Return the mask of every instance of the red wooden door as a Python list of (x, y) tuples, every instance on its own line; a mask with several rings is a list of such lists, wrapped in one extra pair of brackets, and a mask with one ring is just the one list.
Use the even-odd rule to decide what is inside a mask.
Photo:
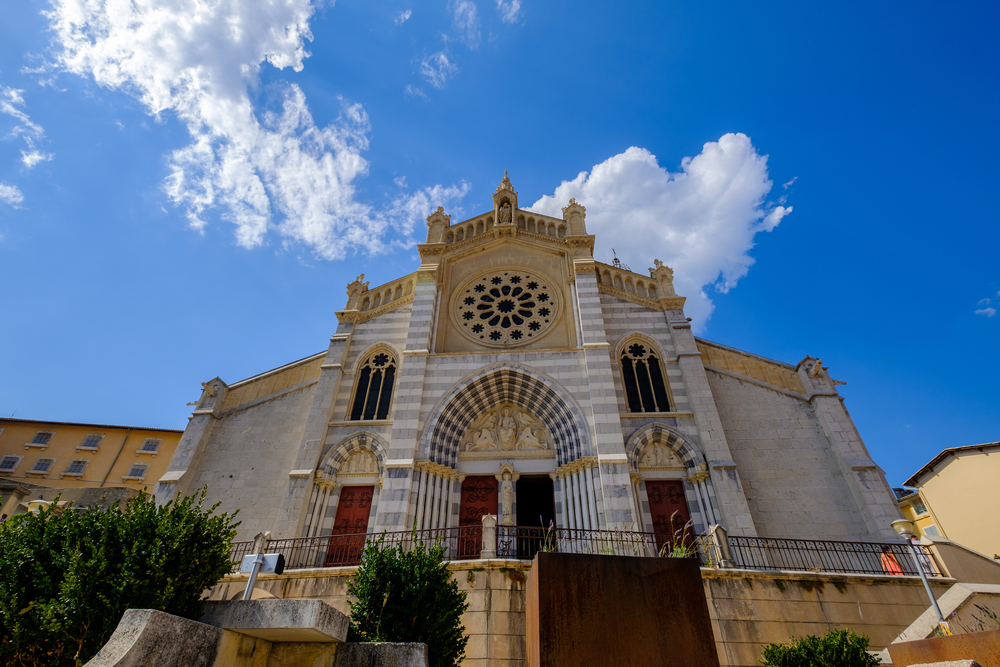
[(362, 551), (365, 543), (366, 533), (374, 490), (374, 486), (354, 486), (342, 488), (340, 495), (334, 526), (331, 535), (326, 562), (326, 566), (345, 565), (354, 565), (360, 563)]
[(646, 490), (658, 552), (666, 546), (668, 550), (679, 543), (689, 543), (691, 530), (685, 527), (690, 519), (690, 514), (684, 494), (683, 482), (679, 480), (645, 480)]
[(489, 514), (498, 514), (498, 482), (495, 476), (487, 475), (485, 476), (467, 476), (462, 484), (459, 522), (460, 526), (459, 545), (459, 558), (477, 558), (482, 549), (482, 516)]

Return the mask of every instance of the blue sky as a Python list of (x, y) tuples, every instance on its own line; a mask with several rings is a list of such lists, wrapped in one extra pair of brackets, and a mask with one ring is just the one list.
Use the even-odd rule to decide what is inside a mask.
[(181, 428), (203, 381), (218, 375), (229, 383), (324, 349), (350, 281), (362, 271), (374, 285), (412, 271), (426, 216), (439, 203), (457, 220), (483, 210), (506, 168), (525, 206), (554, 212), (572, 195), (586, 205), (600, 260), (611, 260), (611, 248), (640, 273), (658, 257), (674, 267), (700, 336), (793, 364), (809, 353), (828, 364), (872, 454), (896, 486), (942, 448), (1000, 440), (995, 371), (1000, 365), (1000, 296), (997, 139), (999, 61), (996, 4), (602, 3), (478, 0), (252, 4), (235, 0), (114, 3), (28, 0), (7, 5), (0, 28), (0, 282), (6, 302), (0, 336), (0, 415)]

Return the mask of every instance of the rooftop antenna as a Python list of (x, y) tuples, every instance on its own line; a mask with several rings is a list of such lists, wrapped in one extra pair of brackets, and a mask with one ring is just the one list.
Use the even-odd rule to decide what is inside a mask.
[(613, 258), (612, 263), (614, 267), (627, 271), (632, 271), (629, 267), (621, 262), (617, 257), (616, 251), (612, 247), (613, 254)]

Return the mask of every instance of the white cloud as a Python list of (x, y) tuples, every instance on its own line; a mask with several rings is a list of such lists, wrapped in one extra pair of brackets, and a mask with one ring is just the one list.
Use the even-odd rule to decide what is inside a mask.
[(404, 90), (407, 95), (414, 97), (418, 97), (426, 100), (428, 97), (426, 93), (420, 88), (407, 83)]
[(368, 173), (368, 163), (361, 155), (368, 146), (369, 121), (362, 106), (343, 102), (340, 116), (324, 128), (315, 124), (299, 86), (279, 82), (259, 91), (265, 101), (255, 108), (249, 90), (258, 90), (260, 69), (264, 63), (300, 71), (308, 54), (304, 42), (313, 39), (308, 24), (315, 8), (308, 0), (256, 3), (235, 0), (173, 0), (121, 2), (114, 0), (55, 0), (47, 15), (55, 38), (57, 64), (63, 69), (134, 96), (157, 118), (166, 112), (183, 121), (191, 136), (191, 144), (171, 153), (165, 190), (174, 203), (185, 208), (192, 228), (205, 228), (207, 211), (220, 208), (222, 217), (235, 225), (238, 244), (249, 249), (264, 244), (270, 231), (278, 232), (285, 245), (305, 243), (318, 255), (333, 260), (356, 248), (375, 253), (385, 248), (384, 235), (413, 225), (395, 203), (382, 210), (357, 199), (355, 181)]
[(688, 298), (686, 309), (698, 330), (702, 331), (714, 307), (706, 288), (725, 293), (734, 287), (755, 261), (750, 255), (756, 233), (773, 230), (793, 207), (773, 206), (764, 201), (772, 187), (767, 168), (767, 156), (759, 155), (745, 134), (726, 134), (716, 142), (706, 143), (700, 155), (682, 160), (680, 172), (669, 173), (648, 150), (632, 147), (557, 187), (553, 196), (544, 196), (531, 206), (533, 210), (561, 218), (561, 209), (571, 197), (587, 207), (588, 232), (596, 234), (600, 245), (597, 258), (610, 261), (612, 244), (620, 258), (641, 274), (657, 257), (675, 270), (675, 289)]
[(991, 318), (995, 316), (997, 312), (996, 308), (990, 307), (985, 308), (976, 310), (974, 314), (980, 315), (984, 315), (987, 317)]
[(26, 168), (31, 169), (39, 163), (43, 161), (48, 161), (53, 159), (54, 155), (50, 153), (42, 153), (36, 150), (32, 150), (28, 152), (21, 150), (22, 162)]
[(25, 105), (22, 90), (5, 87), (0, 87), (0, 113), (10, 116), (15, 119), (16, 123), (11, 129), (9, 136), (22, 138), (27, 146), (28, 151), (22, 150), (22, 162), (27, 169), (31, 169), (42, 161), (51, 160), (54, 156), (49, 153), (43, 153), (35, 148), (36, 142), (44, 139), (44, 131), (41, 126), (33, 122), (23, 109)]
[(476, 48), (480, 41), (480, 24), (477, 7), (472, 0), (455, 0), (452, 5), (453, 29), (458, 33), (459, 39), (471, 48)]
[(439, 89), (443, 88), (448, 78), (455, 74), (458, 70), (457, 66), (452, 63), (448, 57), (442, 50), (424, 58), (421, 63), (420, 71), (422, 76), (433, 86)]
[(787, 189), (794, 184), (798, 177), (796, 176), (790, 180), (782, 185), (782, 189)]
[(4, 183), (0, 182), (0, 201), (10, 205), (16, 208), (23, 202), (24, 198), (20, 190), (15, 186), (8, 185)]
[(520, 0), (496, 0), (497, 8), (504, 23), (511, 24), (515, 23), (518, 19), (521, 6)]
[(408, 20), (412, 15), (412, 10), (408, 9), (401, 12), (396, 16), (395, 21), (397, 25), (401, 24)]

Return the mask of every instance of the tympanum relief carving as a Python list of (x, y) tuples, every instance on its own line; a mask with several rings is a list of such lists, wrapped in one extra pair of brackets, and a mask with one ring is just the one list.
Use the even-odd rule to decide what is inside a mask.
[(519, 406), (508, 403), (495, 407), (479, 416), (472, 424), (462, 439), (460, 458), (492, 458), (501, 453), (506, 458), (546, 458), (556, 456), (552, 447), (552, 440), (545, 425), (534, 415)]
[(338, 468), (337, 472), (338, 476), (350, 475), (365, 476), (378, 474), (378, 462), (374, 453), (364, 450), (360, 450), (349, 456)]
[(668, 469), (684, 469), (684, 464), (677, 456), (675, 452), (663, 444), (653, 443), (645, 447), (640, 453), (638, 465), (639, 468)]

